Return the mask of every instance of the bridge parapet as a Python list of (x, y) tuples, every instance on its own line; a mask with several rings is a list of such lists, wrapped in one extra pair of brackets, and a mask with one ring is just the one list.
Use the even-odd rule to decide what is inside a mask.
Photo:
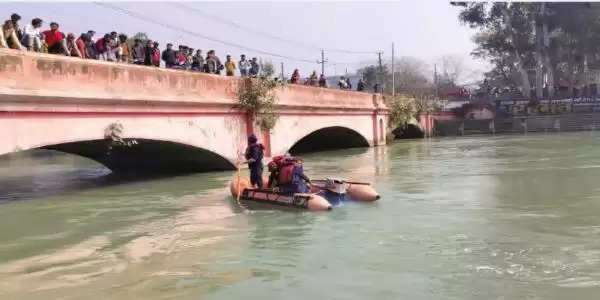
[[(237, 94), (240, 78), (221, 76), (203, 73), (99, 61), (5, 49), (0, 49), (0, 100), (16, 100), (30, 98), (79, 99), (90, 102), (103, 100), (133, 103), (137, 101), (174, 103), (205, 104), (230, 107), (237, 102)], [(362, 110), (373, 110), (377, 108), (375, 99), (380, 96), (367, 93), (353, 92), (294, 85), (287, 85), (277, 90), (278, 105), (281, 109), (310, 107), (315, 108)]]

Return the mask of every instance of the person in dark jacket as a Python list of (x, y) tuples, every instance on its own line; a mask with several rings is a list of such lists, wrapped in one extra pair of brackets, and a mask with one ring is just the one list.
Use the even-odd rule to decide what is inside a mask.
[(142, 45), (142, 41), (139, 39), (135, 39), (134, 46), (132, 50), (132, 60), (134, 64), (141, 65), (144, 63), (145, 59), (145, 55), (144, 46)]
[(363, 79), (361, 78), (357, 84), (357, 91), (363, 91), (365, 89), (365, 85)]
[(152, 40), (148, 40), (144, 48), (144, 65), (148, 66), (152, 66), (154, 64), (153, 61), (153, 57), (154, 51), (153, 42)]
[(277, 182), (280, 175), (280, 170), (276, 162), (275, 161), (271, 161), (267, 166), (268, 166), (268, 170), (270, 173), (268, 180), (267, 188), (275, 188), (278, 186), (278, 182)]
[(167, 44), (167, 49), (163, 51), (162, 55), (162, 59), (165, 63), (166, 68), (172, 68), (177, 65), (177, 61), (176, 52), (172, 49), (173, 45), (170, 43)]
[(202, 50), (198, 49), (193, 57), (192, 70), (197, 71), (203, 71), (204, 65), (204, 59), (202, 54)]
[(319, 87), (326, 88), (327, 88), (327, 81), (324, 75), (325, 74), (321, 74), (319, 80), (318, 85), (319, 83)]
[(264, 149), (263, 144), (257, 143), (257, 139), (255, 135), (251, 134), (248, 138), (248, 147), (246, 148), (245, 155), (250, 171), (250, 180), (253, 187), (263, 188), (263, 181), (262, 177), (263, 167), (262, 160), (264, 153)]
[(251, 77), (257, 77), (259, 73), (260, 69), (260, 65), (258, 64), (257, 59), (256, 57), (253, 57), (251, 61), (251, 67), (249, 73)]
[(310, 190), (309, 185), (311, 182), (310, 180), (304, 173), (302, 162), (301, 158), (296, 158), (296, 162), (293, 168), (291, 182), (280, 186), (280, 190), (284, 193), (292, 195), (296, 193), (308, 193)]
[(98, 51), (96, 47), (96, 41), (94, 38), (94, 36), (96, 32), (92, 30), (88, 30), (87, 34), (89, 38), (86, 42), (85, 40), (86, 48), (86, 53), (89, 59), (99, 59), (98, 55), (99, 55)]

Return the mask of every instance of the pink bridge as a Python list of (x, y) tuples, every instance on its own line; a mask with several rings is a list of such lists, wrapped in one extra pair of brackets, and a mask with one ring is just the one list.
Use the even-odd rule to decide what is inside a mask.
[[(189, 72), (104, 62), (0, 49), (0, 155), (37, 148), (51, 149), (79, 155), (98, 161), (114, 171), (204, 171), (233, 169), (245, 147), (248, 134), (255, 133), (266, 148), (266, 156), (281, 154), (287, 151), (294, 153), (339, 148), (375, 146), (385, 144), (388, 111), (379, 95), (291, 85), (277, 89), (277, 111), (279, 119), (271, 131), (261, 131), (246, 113), (235, 108), (239, 79)], [(122, 128), (122, 132), (111, 131), (126, 142), (136, 141), (129, 146), (113, 146), (105, 136), (113, 128)]]

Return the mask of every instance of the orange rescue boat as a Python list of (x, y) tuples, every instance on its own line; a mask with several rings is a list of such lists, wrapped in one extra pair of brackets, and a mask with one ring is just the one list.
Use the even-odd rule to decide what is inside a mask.
[(315, 194), (309, 194), (299, 193), (292, 195), (287, 195), (281, 194), (272, 189), (253, 189), (248, 179), (242, 178), (236, 176), (230, 183), (230, 190), (233, 197), (244, 200), (270, 204), (297, 208), (306, 209), (313, 211), (327, 211), (332, 209), (332, 205), (324, 198)]

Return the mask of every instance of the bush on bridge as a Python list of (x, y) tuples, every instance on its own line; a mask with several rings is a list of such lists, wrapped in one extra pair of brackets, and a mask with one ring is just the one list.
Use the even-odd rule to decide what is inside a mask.
[(238, 91), (238, 103), (237, 107), (250, 113), (251, 113), (257, 125), (258, 125), (264, 130), (268, 130), (273, 129), (277, 121), (278, 117), (275, 111), (276, 95), (275, 97), (274, 89), (281, 84), (270, 79), (254, 78), (246, 78), (241, 81)]
[(431, 113), (439, 108), (438, 102), (434, 99), (423, 97), (419, 98), (407, 97), (403, 95), (397, 95), (389, 101), (390, 114), (389, 123), (389, 128), (394, 129), (404, 129), (413, 118), (417, 119), (421, 113)]

